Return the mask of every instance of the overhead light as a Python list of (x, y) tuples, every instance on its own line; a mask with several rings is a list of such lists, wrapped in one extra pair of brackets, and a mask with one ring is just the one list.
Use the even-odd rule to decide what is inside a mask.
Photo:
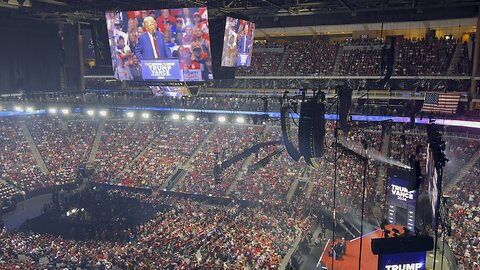
[(51, 114), (56, 114), (57, 113), (57, 109), (53, 107), (52, 107), (48, 109), (48, 112)]
[(103, 117), (107, 116), (107, 111), (106, 110), (102, 110), (98, 113)]
[(133, 118), (135, 115), (135, 113), (130, 111), (126, 113), (127, 117), (129, 118)]
[(26, 113), (27, 112), (31, 113), (34, 112), (34, 108), (32, 107), (27, 107), (26, 109)]
[(142, 114), (142, 118), (146, 119), (150, 118), (150, 113), (147, 112), (143, 112)]
[(224, 116), (219, 116), (218, 119), (219, 122), (222, 123), (226, 122), (226, 117)]
[(22, 112), (23, 110), (24, 109), (20, 106), (16, 106), (15, 105), (14, 110), (18, 112)]
[(245, 122), (245, 118), (241, 116), (240, 116), (236, 118), (236, 122), (239, 123), (244, 123)]
[(189, 121), (193, 121), (195, 119), (193, 115), (190, 114), (186, 116), (186, 119)]
[(32, 4), (30, 0), (24, 0), (23, 5), (23, 7), (28, 7), (28, 8), (32, 7)]
[(179, 120), (180, 118), (181, 117), (177, 114), (173, 114), (172, 117), (173, 120)]
[(95, 114), (95, 111), (93, 110), (88, 110), (86, 111), (87, 115), (92, 116), (96, 115)]
[(8, 0), (8, 2), (6, 2), (10, 5), (15, 6), (20, 6), (19, 2), (17, 1), (19, 0)]
[(70, 109), (65, 108), (61, 110), (62, 114), (67, 115), (68, 115), (70, 111), (68, 110)]

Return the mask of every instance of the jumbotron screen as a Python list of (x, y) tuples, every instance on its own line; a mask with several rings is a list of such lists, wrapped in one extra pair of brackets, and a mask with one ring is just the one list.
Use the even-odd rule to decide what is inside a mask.
[(250, 66), (251, 62), (253, 45), (254, 37), (255, 23), (237, 18), (226, 17), (225, 31), (224, 38), (221, 65), (225, 67)]
[(180, 9), (145, 10), (123, 12), (115, 11), (106, 11), (106, 20), (113, 68), (115, 78), (119, 80), (150, 81), (203, 81), (213, 79), (207, 8), (182, 8)]

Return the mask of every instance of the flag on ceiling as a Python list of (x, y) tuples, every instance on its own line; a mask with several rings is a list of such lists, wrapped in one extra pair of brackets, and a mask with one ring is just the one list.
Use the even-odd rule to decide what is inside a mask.
[(428, 112), (448, 114), (455, 114), (457, 110), (460, 99), (460, 93), (444, 93), (426, 92), (424, 102), (422, 109), (423, 112)]

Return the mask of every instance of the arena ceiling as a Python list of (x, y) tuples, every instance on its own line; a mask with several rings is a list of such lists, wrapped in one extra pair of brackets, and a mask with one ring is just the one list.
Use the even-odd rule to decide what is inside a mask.
[(138, 0), (134, 1), (122, 0), (0, 0), (0, 12), (9, 14), (13, 16), (22, 16), (34, 19), (49, 20), (60, 22), (67, 22), (97, 19), (102, 19), (104, 11), (113, 9), (124, 10), (154, 9), (199, 6), (205, 6), (209, 7), (210, 16), (219, 16), (232, 13), (255, 20), (261, 28), (272, 27), (281, 27), (305, 25), (339, 24), (388, 21), (399, 21), (455, 18), (476, 17), (479, 10), (480, 1), (476, 0), (324, 0), (320, 1), (310, 0), (161, 0)]

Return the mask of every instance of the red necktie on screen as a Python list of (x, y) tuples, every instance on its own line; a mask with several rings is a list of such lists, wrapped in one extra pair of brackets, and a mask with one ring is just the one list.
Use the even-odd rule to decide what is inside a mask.
[(155, 35), (152, 35), (154, 43), (155, 50), (156, 52), (157, 58), (160, 58), (160, 54), (158, 49), (158, 45), (157, 44)]

